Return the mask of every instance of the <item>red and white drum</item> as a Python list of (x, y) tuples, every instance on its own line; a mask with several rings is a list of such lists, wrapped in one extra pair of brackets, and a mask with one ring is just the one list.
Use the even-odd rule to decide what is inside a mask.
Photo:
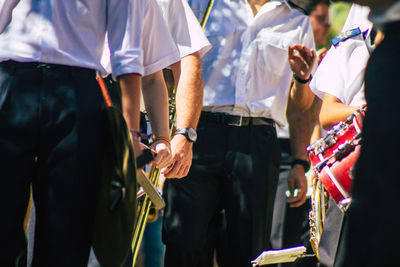
[(307, 148), (309, 155), (310, 162), (312, 163), (314, 171), (326, 190), (336, 203), (340, 209), (345, 213), (351, 201), (352, 173), (352, 168), (359, 156), (360, 148), (362, 121), (365, 113), (365, 109), (361, 109), (353, 114), (345, 121), (334, 125), (327, 135), (318, 140)]

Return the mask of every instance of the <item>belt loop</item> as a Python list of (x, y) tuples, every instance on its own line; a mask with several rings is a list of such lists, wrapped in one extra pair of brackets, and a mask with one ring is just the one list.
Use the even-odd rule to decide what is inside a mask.
[(243, 122), (243, 117), (241, 114), (240, 117), (239, 122), (237, 126), (240, 126), (238, 127), (242, 126)]

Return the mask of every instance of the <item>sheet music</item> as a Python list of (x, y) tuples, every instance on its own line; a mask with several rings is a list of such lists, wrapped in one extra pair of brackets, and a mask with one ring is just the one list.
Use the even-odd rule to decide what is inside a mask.
[(289, 249), (275, 250), (270, 250), (262, 252), (256, 259), (251, 262), (253, 266), (259, 266), (272, 264), (279, 263), (294, 262), (296, 259), (304, 256), (306, 252), (306, 248), (303, 246), (297, 246), (299, 247), (287, 248)]

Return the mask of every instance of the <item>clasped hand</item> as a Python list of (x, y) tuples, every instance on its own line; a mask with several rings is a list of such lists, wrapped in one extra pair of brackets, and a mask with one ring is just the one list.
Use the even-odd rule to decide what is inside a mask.
[(154, 142), (153, 142), (150, 148), (154, 151), (155, 157), (153, 162), (157, 167), (161, 169), (170, 166), (172, 163), (172, 156), (170, 144), (163, 140), (158, 140)]

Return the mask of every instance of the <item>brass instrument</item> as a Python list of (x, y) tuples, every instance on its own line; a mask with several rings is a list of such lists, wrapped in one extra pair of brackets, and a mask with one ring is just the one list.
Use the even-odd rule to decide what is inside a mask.
[(319, 260), (319, 253), (318, 251), (320, 239), (322, 234), (323, 226), (325, 221), (325, 217), (328, 206), (328, 200), (327, 195), (323, 186), (321, 182), (314, 173), (313, 182), (313, 190), (311, 198), (311, 209), (309, 213), (310, 235), (310, 240), (311, 246), (317, 259)]
[[(146, 224), (150, 220), (156, 220), (158, 216), (158, 209), (151, 209), (152, 202), (146, 193), (139, 205), (137, 221), (135, 225), (133, 238), (132, 242), (133, 264), (132, 266), (134, 267), (135, 265), (143, 236)], [(169, 105), (170, 109), (170, 129), (169, 133), (171, 137), (173, 134), (176, 118), (175, 93), (171, 92), (170, 101)], [(149, 178), (155, 187), (158, 185), (160, 173), (160, 169), (153, 165), (149, 174)], [(213, 5), (214, 0), (210, 0), (207, 7), (202, 20), (200, 24), (203, 30), (207, 21)], [(155, 213), (149, 215), (150, 209)]]
[(200, 23), (203, 30), (205, 30), (205, 26), (209, 17), (210, 13), (214, 3), (214, 0), (209, 0), (208, 6), (207, 7), (204, 13), (203, 19), (201, 23)]

